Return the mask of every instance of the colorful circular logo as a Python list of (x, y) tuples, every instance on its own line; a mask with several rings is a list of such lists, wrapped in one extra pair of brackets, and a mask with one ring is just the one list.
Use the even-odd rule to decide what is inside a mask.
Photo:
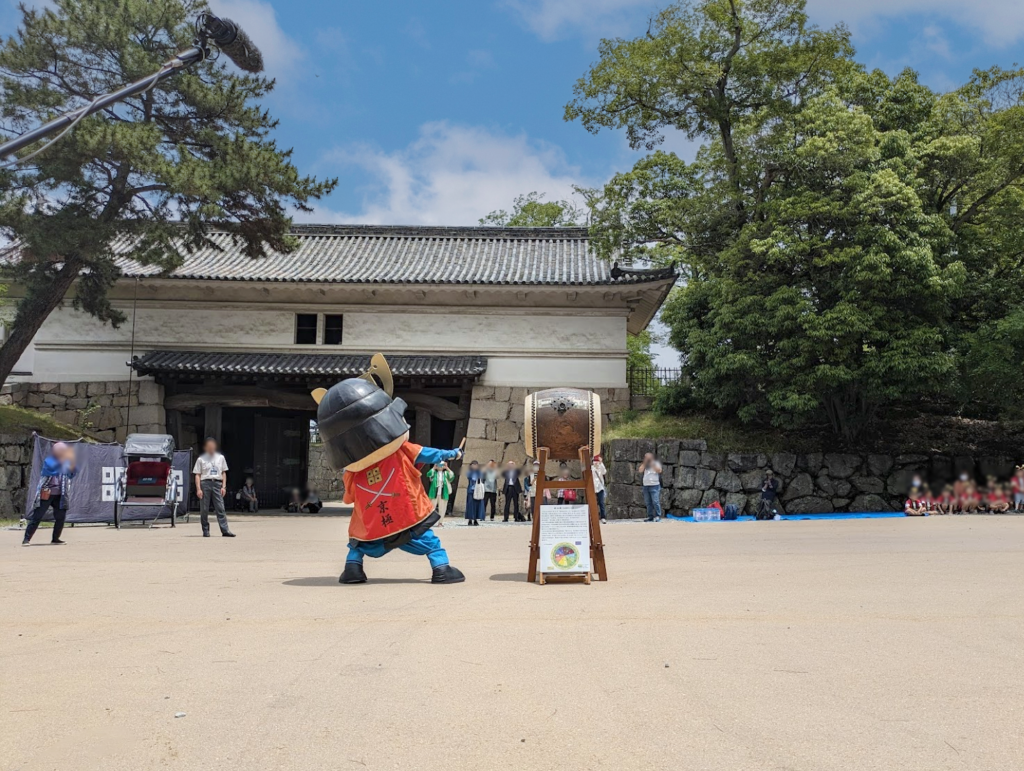
[(570, 543), (560, 543), (553, 548), (551, 554), (552, 561), (555, 567), (564, 570), (569, 570), (573, 568), (578, 564), (580, 555), (577, 547)]

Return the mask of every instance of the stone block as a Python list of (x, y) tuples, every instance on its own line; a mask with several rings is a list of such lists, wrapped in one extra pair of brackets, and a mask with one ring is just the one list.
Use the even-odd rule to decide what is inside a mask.
[(59, 388), (59, 384), (55, 383), (41, 383), (34, 386), (34, 390), (35, 390), (39, 393), (44, 394), (56, 392)]
[(609, 474), (609, 478), (612, 483), (618, 485), (632, 485), (636, 478), (636, 470), (632, 462), (620, 462), (612, 462)]
[(791, 514), (831, 513), (834, 509), (831, 500), (818, 497), (809, 496), (794, 499), (786, 504), (786, 511)]
[(472, 399), (494, 399), (495, 388), (492, 386), (482, 386), (478, 385), (473, 387), (472, 395)]
[(680, 466), (676, 468), (674, 476), (674, 486), (678, 489), (694, 488), (695, 484), (696, 474), (696, 469), (687, 467)]
[(66, 406), (68, 410), (84, 410), (91, 404), (87, 398), (74, 397), (67, 400)]
[(504, 457), (505, 443), (500, 442), (476, 439), (467, 439), (466, 452), (466, 461), (477, 460), (482, 466), (490, 460), (500, 461)]
[(478, 400), (471, 401), (470, 418), (481, 418), (495, 420), (505, 420), (509, 417), (510, 406), (507, 402), (503, 402)]
[(664, 514), (672, 510), (673, 506), (673, 491), (670, 489), (663, 488), (660, 492), (660, 502), (663, 515)]
[(720, 453), (706, 452), (707, 451), (701, 453), (701, 463), (700, 465), (717, 471), (725, 468), (726, 456)]
[(868, 469), (871, 475), (878, 477), (883, 477), (887, 475), (892, 468), (894, 461), (891, 456), (882, 454), (869, 454), (867, 458)]
[(901, 454), (895, 457), (895, 466), (921, 465), (929, 461), (927, 456), (919, 454)]
[(154, 381), (148, 380), (139, 381), (138, 388), (138, 398), (140, 404), (163, 404), (163, 387)]
[(811, 496), (814, 490), (814, 483), (809, 473), (801, 473), (792, 478), (787, 484), (782, 497), (784, 501), (788, 501), (800, 498)]
[(81, 417), (80, 413), (74, 410), (64, 410), (55, 412), (53, 417), (57, 421), (69, 426), (75, 426), (79, 424)]
[(704, 507), (708, 506), (714, 502), (717, 501), (721, 502), (721, 495), (717, 489), (708, 489), (703, 494), (701, 501), (701, 506)]
[(746, 492), (759, 492), (766, 476), (763, 470), (756, 469), (746, 472), (742, 472), (739, 476), (742, 488)]
[(20, 445), (8, 445), (1, 448), (3, 452), (2, 456), (6, 464), (7, 463), (19, 463), (22, 461), (23, 449)]
[(2, 393), (0, 396), (0, 405), (9, 406), (14, 404), (14, 399), (13, 394), (9, 393)]
[(525, 400), (528, 393), (528, 389), (524, 387), (512, 387), (509, 400), (513, 405), (517, 404), (521, 406), (525, 406)]
[(770, 463), (771, 467), (776, 474), (781, 477), (786, 478), (792, 474), (796, 464), (797, 456), (791, 453), (780, 452), (772, 455)]
[(630, 516), (629, 512), (631, 508), (627, 505), (617, 504), (606, 504), (606, 514), (609, 519), (628, 519)]
[(832, 498), (832, 504), (836, 512), (847, 511), (850, 502), (850, 498)]
[(681, 450), (678, 455), (678, 463), (680, 466), (696, 468), (701, 465), (701, 461), (702, 457), (701, 453), (693, 450)]
[(727, 467), (733, 471), (739, 472), (752, 470), (763, 466), (767, 463), (765, 456), (751, 453), (731, 453), (727, 455), (726, 462)]
[(467, 438), (486, 439), (487, 437), (487, 433), (486, 429), (488, 424), (486, 420), (479, 418), (469, 418), (467, 426)]
[(861, 457), (851, 454), (833, 453), (829, 453), (824, 455), (824, 463), (828, 468), (829, 475), (835, 479), (844, 479), (853, 475), (857, 470), (861, 463)]
[(649, 439), (637, 439), (637, 444), (638, 460), (643, 458), (647, 453), (656, 454), (656, 441)]
[(693, 487), (699, 490), (707, 490), (711, 487), (715, 480), (716, 472), (710, 469), (696, 469), (695, 471)]
[(632, 506), (646, 507), (643, 491), (643, 486), (639, 485), (629, 486), (629, 501)]
[(495, 440), (505, 442), (517, 442), (520, 438), (520, 426), (511, 421), (502, 421), (496, 424)]
[(835, 483), (835, 495), (842, 497), (846, 497), (850, 495), (852, 491), (852, 486), (848, 480), (837, 480)]
[(86, 398), (88, 395), (88, 388), (90, 384), (86, 382), (80, 382), (76, 384), (76, 391), (75, 396), (79, 398)]
[(954, 478), (953, 467), (953, 459), (947, 456), (933, 456), (930, 460), (930, 478), (938, 482), (944, 483)]
[(131, 421), (137, 425), (147, 424), (150, 425), (164, 425), (166, 420), (165, 411), (163, 405), (141, 405), (131, 410)]
[(803, 470), (816, 475), (822, 467), (823, 457), (823, 453), (810, 453), (808, 454), (799, 456), (798, 461), (798, 467)]
[(816, 485), (822, 494), (830, 497), (836, 494), (836, 490), (835, 483), (826, 473), (822, 472), (818, 476), (816, 480)]
[(883, 493), (885, 485), (882, 479), (872, 476), (855, 476), (850, 480), (856, 493), (869, 493), (879, 495)]
[(611, 442), (611, 457), (613, 461), (630, 462), (635, 463), (639, 463), (637, 440), (627, 439), (619, 439)]
[(60, 383), (58, 389), (58, 393), (65, 397), (72, 397), (76, 396), (77, 391), (76, 387), (77, 383)]
[(86, 384), (87, 386), (87, 396), (91, 397), (96, 396), (105, 395), (108, 393), (107, 388), (107, 383), (103, 382), (91, 382)]
[(680, 450), (690, 450), (702, 452), (707, 451), (707, 444), (706, 440), (700, 439), (679, 439)]
[(701, 500), (703, 496), (703, 491), (692, 489), (676, 489), (673, 499), (674, 509), (677, 511), (684, 511), (688, 512), (693, 508), (699, 506)]
[(94, 427), (99, 430), (103, 430), (114, 429), (121, 425), (121, 415), (120, 410), (114, 407), (103, 407), (91, 413), (91, 419)]
[(518, 441), (508, 445), (503, 452), (502, 463), (514, 462), (520, 468), (525, 462), (527, 457), (525, 447), (523, 443)]
[(662, 467), (661, 482), (662, 486), (666, 488), (673, 486), (674, 480), (674, 467), (664, 463)]
[(0, 468), (0, 490), (16, 490), (22, 486), (22, 469), (21, 465), (6, 465)]
[(675, 463), (679, 455), (679, 442), (676, 440), (663, 440), (656, 443), (656, 456), (666, 462)]
[(494, 397), (495, 401), (504, 402), (510, 402), (511, 396), (511, 387), (499, 386), (494, 387)]
[(646, 518), (646, 507), (642, 506), (629, 506), (629, 519), (642, 519)]
[(863, 494), (855, 497), (851, 502), (848, 511), (855, 512), (872, 513), (893, 511), (893, 508), (885, 499), (878, 495), (872, 494)]
[(524, 425), (525, 421), (525, 405), (521, 402), (511, 401), (510, 408), (509, 419), (520, 425)]
[(25, 398), (24, 405), (28, 408), (37, 409), (41, 407), (43, 402), (42, 394), (35, 392), (29, 392)]
[(50, 405), (57, 408), (63, 409), (66, 403), (67, 398), (58, 392), (54, 392), (50, 393), (44, 393), (42, 399), (42, 405)]
[(760, 501), (760, 493), (746, 495), (747, 502), (746, 509), (747, 513), (752, 515), (757, 512)]
[(725, 469), (717, 473), (714, 484), (718, 488), (727, 493), (738, 493), (744, 488), (740, 478), (733, 470)]
[(723, 505), (735, 505), (739, 515), (743, 515), (745, 511), (748, 502), (746, 495), (740, 492), (731, 492), (726, 494), (724, 502), (722, 501)]

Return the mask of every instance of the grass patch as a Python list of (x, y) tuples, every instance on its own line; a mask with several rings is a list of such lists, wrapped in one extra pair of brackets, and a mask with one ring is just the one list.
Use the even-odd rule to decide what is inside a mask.
[(0, 433), (30, 435), (34, 431), (48, 438), (63, 440), (69, 440), (81, 438), (84, 434), (80, 430), (72, 428), (55, 420), (49, 416), (16, 406), (2, 405), (0, 409)]
[(709, 449), (720, 452), (752, 452), (773, 453), (792, 448), (792, 444), (782, 432), (752, 428), (699, 415), (677, 416), (666, 416), (648, 412), (638, 413), (629, 411), (620, 414), (603, 433), (603, 440), (644, 438), (642, 439), (702, 439), (707, 441)]

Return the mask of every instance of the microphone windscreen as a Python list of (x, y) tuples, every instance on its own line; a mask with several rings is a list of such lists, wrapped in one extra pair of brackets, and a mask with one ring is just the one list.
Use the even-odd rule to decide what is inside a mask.
[[(228, 57), (236, 66), (245, 71), (253, 73), (261, 73), (264, 68), (263, 58), (259, 50), (245, 32), (233, 24), (236, 33), (233, 40), (229, 43), (219, 46), (222, 53)], [(223, 21), (230, 23), (227, 19)]]

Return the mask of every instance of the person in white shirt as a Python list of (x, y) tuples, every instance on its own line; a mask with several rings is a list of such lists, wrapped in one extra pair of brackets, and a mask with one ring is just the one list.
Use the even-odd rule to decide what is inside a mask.
[(600, 514), (600, 520), (602, 524), (607, 524), (605, 503), (606, 495), (606, 482), (605, 482), (607, 471), (600, 454), (596, 454), (593, 458), (592, 465), (592, 469), (593, 483)]
[(661, 480), (662, 466), (655, 458), (653, 453), (646, 453), (643, 461), (638, 468), (638, 473), (643, 474), (643, 495), (648, 515), (646, 521), (660, 521), (661, 515)]
[(203, 442), (204, 453), (197, 458), (193, 471), (197, 496), (200, 501), (200, 518), (204, 537), (210, 537), (209, 516), (210, 505), (214, 507), (222, 536), (227, 537), (236, 537), (229, 529), (224, 504), (224, 496), (226, 492), (226, 474), (228, 467), (225, 457), (217, 452), (217, 442), (213, 437), (209, 437)]

